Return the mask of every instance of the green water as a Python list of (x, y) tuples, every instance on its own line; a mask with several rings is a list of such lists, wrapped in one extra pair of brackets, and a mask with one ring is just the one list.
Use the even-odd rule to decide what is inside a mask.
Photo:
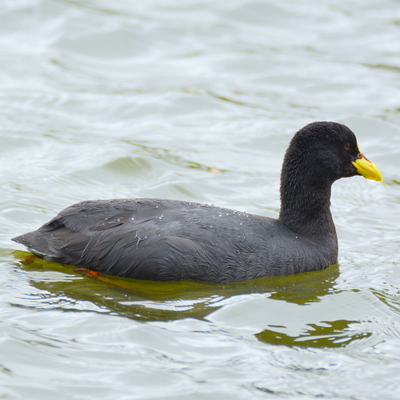
[[(398, 1), (330, 2), (235, 1), (227, 3), (203, 0), (169, 1), (3, 0), (0, 11), (0, 400), (43, 399), (173, 399), (181, 400), (208, 399), (400, 399), (400, 272), (399, 268), (400, 184), (400, 79), (400, 5)], [(201, 284), (192, 282), (158, 283), (107, 277), (95, 281), (70, 267), (34, 259), (10, 238), (39, 227), (65, 207), (82, 200), (124, 197), (160, 197), (202, 202), (277, 218), (279, 207), (279, 173), (284, 152), (294, 132), (314, 120), (332, 120), (347, 124), (356, 134), (362, 151), (379, 166), (387, 186), (358, 177), (339, 181), (333, 186), (332, 209), (339, 239), (339, 263), (324, 271), (224, 285)]]

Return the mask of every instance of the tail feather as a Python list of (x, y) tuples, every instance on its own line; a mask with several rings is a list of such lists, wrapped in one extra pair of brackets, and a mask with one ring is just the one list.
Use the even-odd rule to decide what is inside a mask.
[(44, 238), (40, 234), (39, 236), (35, 235), (35, 232), (31, 232), (10, 239), (25, 246), (31, 252), (38, 257), (44, 259), (48, 261), (57, 261), (58, 259), (57, 255), (52, 254), (47, 243)]

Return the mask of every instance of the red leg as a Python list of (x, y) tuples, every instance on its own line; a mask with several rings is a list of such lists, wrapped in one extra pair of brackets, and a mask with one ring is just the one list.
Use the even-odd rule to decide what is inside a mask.
[(101, 277), (101, 273), (85, 268), (75, 268), (74, 271), (79, 273), (84, 276), (107, 284), (123, 288), (129, 290), (131, 290), (129, 288), (122, 285), (117, 284), (107, 280), (99, 277), (100, 275)]

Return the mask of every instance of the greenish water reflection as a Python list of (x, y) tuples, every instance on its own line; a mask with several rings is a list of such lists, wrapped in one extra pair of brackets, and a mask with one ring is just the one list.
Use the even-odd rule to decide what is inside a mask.
[(301, 335), (293, 337), (283, 333), (272, 330), (265, 330), (257, 334), (256, 337), (260, 340), (267, 343), (279, 345), (309, 347), (341, 347), (349, 343), (354, 340), (362, 339), (371, 336), (371, 332), (364, 332), (350, 333), (349, 328), (351, 324), (357, 324), (360, 322), (358, 321), (336, 320), (336, 321), (323, 322), (325, 326), (314, 324), (309, 324), (309, 329)]
[[(134, 319), (138, 321), (169, 321), (188, 318), (205, 319), (211, 314), (234, 301), (237, 296), (252, 294), (268, 294), (267, 299), (283, 301), (285, 303), (306, 307), (319, 302), (325, 296), (329, 295), (339, 274), (338, 265), (333, 265), (326, 270), (283, 277), (272, 277), (224, 285), (192, 282), (160, 282), (135, 280), (110, 276), (101, 276), (96, 279), (81, 275), (76, 268), (42, 260), (26, 252), (16, 251), (12, 255), (19, 260), (19, 264), (27, 274), (30, 285), (40, 290), (40, 302), (62, 311), (80, 311), (76, 307), (77, 302), (90, 302), (99, 307), (99, 312), (113, 314)], [(311, 311), (309, 319), (315, 322), (301, 321), (299, 332), (294, 336), (290, 336), (285, 326), (274, 326), (270, 320), (260, 321), (266, 329), (254, 333), (261, 342), (278, 345), (310, 347), (338, 347), (346, 345), (352, 341), (368, 337), (370, 332), (361, 332), (354, 328), (360, 322), (353, 320), (322, 321), (316, 324)], [(66, 306), (65, 297), (71, 300), (71, 306)], [(288, 314), (288, 322), (293, 320), (293, 315)], [(349, 329), (352, 324), (353, 329)]]
[[(271, 277), (242, 282), (226, 284), (214, 284), (185, 281), (177, 282), (163, 282), (136, 280), (111, 276), (102, 276), (95, 278), (80, 275), (79, 269), (73, 267), (45, 261), (25, 252), (16, 251), (12, 254), (19, 259), (19, 263), (26, 272), (30, 284), (41, 291), (40, 301), (56, 309), (67, 311), (79, 311), (75, 306), (77, 302), (90, 302), (99, 307), (99, 312), (113, 314), (134, 319), (138, 321), (169, 321), (188, 318), (207, 319), (207, 316), (227, 305), (238, 296), (252, 294), (267, 294), (269, 299), (302, 306), (307, 306), (321, 301), (323, 297), (329, 295), (339, 274), (339, 267), (335, 265), (321, 271), (281, 277)], [(371, 333), (354, 329), (360, 321), (341, 319), (334, 321), (326, 321), (322, 320), (318, 323), (303, 321), (298, 332), (293, 336), (287, 334), (287, 327), (273, 325), (268, 319), (264, 325), (266, 329), (255, 333), (256, 338), (268, 344), (307, 347), (342, 347), (353, 341), (369, 337)], [(71, 307), (66, 306), (65, 298), (72, 299)], [(289, 322), (293, 323), (293, 316), (287, 308)]]

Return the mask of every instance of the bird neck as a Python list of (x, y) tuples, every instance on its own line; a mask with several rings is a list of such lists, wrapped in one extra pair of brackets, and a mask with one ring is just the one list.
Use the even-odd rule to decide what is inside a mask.
[(281, 178), (281, 207), (279, 219), (282, 223), (295, 232), (309, 236), (325, 236), (329, 234), (337, 235), (330, 210), (330, 202), (332, 182), (327, 182), (319, 178), (308, 170), (308, 176), (304, 173), (300, 180), (295, 176), (290, 176), (283, 174)]

